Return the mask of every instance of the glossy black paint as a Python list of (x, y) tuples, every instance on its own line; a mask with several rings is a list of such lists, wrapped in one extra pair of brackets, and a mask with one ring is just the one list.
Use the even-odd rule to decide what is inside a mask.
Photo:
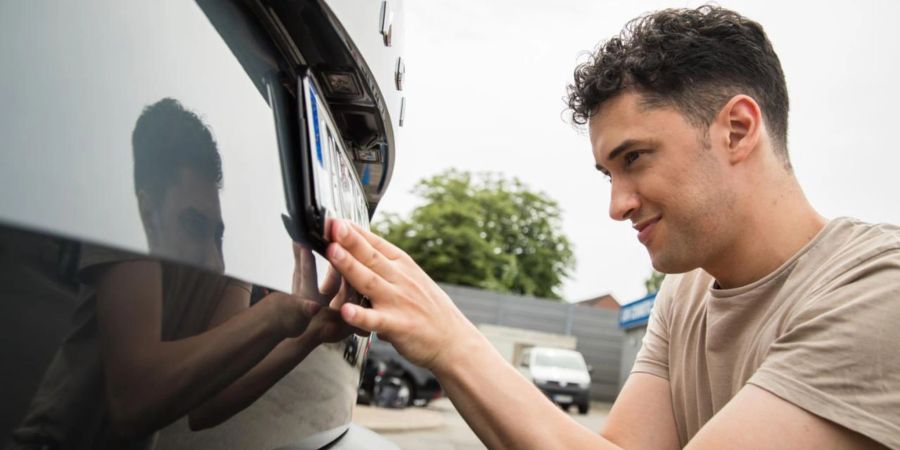
[[(371, 75), (349, 52), (346, 38), (325, 5), (319, 1), (271, 2), (266, 1), (130, 2), (98, 1), (74, 4), (54, 2), (6, 2), (0, 6), (0, 150), (0, 393), (0, 443), (6, 448), (266, 448), (319, 446), (344, 434), (349, 426), (367, 340), (340, 330), (330, 332), (255, 398), (202, 431), (190, 431), (187, 418), (247, 375), (279, 344), (252, 333), (272, 323), (250, 321), (223, 340), (209, 339), (210, 334), (245, 317), (258, 317), (279, 290), (328, 301), (335, 291), (319, 288), (327, 280), (328, 265), (322, 257), (295, 245), (282, 217), (290, 217), (298, 182), (285, 177), (285, 155), (295, 150), (278, 135), (297, 123), (278, 122), (270, 104), (273, 90), (286, 98), (297, 97), (291, 82), (303, 63), (322, 78), (338, 67), (360, 81), (358, 99), (337, 92), (329, 101), (349, 148), (377, 144), (383, 153), (366, 188), (372, 209), (385, 189), (393, 147), (390, 125)], [(165, 379), (141, 378), (141, 363), (167, 360), (156, 349), (207, 341), (201, 350), (208, 362), (175, 361), (185, 372)], [(158, 340), (121, 349), (133, 332), (151, 322), (159, 325)], [(253, 341), (266, 343), (258, 358), (242, 361)], [(133, 380), (129, 385), (115, 384), (110, 378)], [(149, 315), (128, 315), (130, 311), (157, 311)], [(315, 326), (298, 329), (301, 337)], [(370, 163), (354, 161), (357, 170)]]

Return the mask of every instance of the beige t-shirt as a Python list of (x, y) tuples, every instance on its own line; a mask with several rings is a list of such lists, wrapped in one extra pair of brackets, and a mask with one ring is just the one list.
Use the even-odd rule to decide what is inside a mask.
[(857, 432), (894, 449), (900, 449), (900, 227), (892, 225), (870, 225), (850, 218), (833, 219), (814, 239), (773, 273), (747, 286), (733, 289), (715, 289), (713, 277), (699, 269), (685, 274), (667, 276), (657, 296), (645, 337), (632, 372), (649, 373), (669, 380), (677, 430), (682, 447), (747, 383), (756, 385), (812, 413)]

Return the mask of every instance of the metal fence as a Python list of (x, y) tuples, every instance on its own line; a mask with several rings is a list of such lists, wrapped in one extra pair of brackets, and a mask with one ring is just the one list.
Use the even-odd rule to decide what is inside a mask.
[(613, 401), (620, 390), (619, 376), (624, 333), (618, 328), (618, 316), (616, 311), (587, 307), (532, 297), (503, 294), (472, 288), (442, 284), (441, 286), (450, 296), (469, 320), (476, 324), (491, 324), (573, 336), (577, 338), (577, 350), (583, 354), (587, 363), (594, 368), (592, 375), (592, 397), (599, 400)]

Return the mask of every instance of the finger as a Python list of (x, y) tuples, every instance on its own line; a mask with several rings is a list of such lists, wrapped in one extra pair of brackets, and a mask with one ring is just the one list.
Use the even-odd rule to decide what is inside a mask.
[(349, 226), (347, 222), (335, 220), (332, 224), (332, 228), (335, 241), (350, 253), (354, 258), (373, 271), (386, 278), (390, 279), (393, 269), (388, 259), (381, 252), (377, 250), (355, 229)]
[(329, 298), (335, 296), (339, 290), (343, 279), (341, 278), (340, 274), (333, 266), (329, 265), (328, 271), (320, 289), (322, 295)]
[(341, 315), (345, 322), (354, 327), (363, 331), (380, 333), (387, 330), (389, 323), (387, 317), (383, 312), (372, 309), (366, 309), (354, 304), (343, 304), (341, 311)]
[(309, 297), (317, 293), (315, 289), (317, 285), (317, 272), (315, 259), (310, 249), (302, 246), (294, 242), (293, 250), (295, 261), (295, 268), (293, 276), (293, 293)]
[(304, 316), (308, 319), (312, 319), (322, 308), (322, 305), (314, 301), (303, 299), (297, 297), (296, 300), (299, 304), (301, 313)]
[(333, 298), (329, 306), (335, 310), (339, 310), (343, 304), (348, 303), (357, 304), (357, 305), (361, 304), (362, 297), (346, 280), (342, 280), (341, 288), (337, 295)]
[(329, 303), (329, 308), (336, 310), (340, 310), (341, 306), (345, 303), (347, 303), (349, 295), (352, 293), (352, 288), (350, 288), (348, 283), (344, 280), (341, 281), (339, 290)]
[(354, 288), (359, 292), (371, 298), (386, 299), (393, 298), (395, 291), (390, 282), (359, 261), (338, 243), (331, 243), (327, 249), (326, 254), (333, 265)]
[(313, 301), (307, 300), (297, 296), (289, 296), (293, 307), (289, 309), (290, 313), (282, 316), (287, 334), (291, 336), (297, 336), (306, 330), (315, 315), (322, 309), (321, 305)]
[(356, 223), (350, 223), (353, 229), (362, 236), (374, 248), (390, 259), (397, 259), (405, 255), (405, 252), (385, 239), (369, 231), (364, 229)]
[[(323, 334), (327, 334), (331, 336), (341, 336), (345, 337), (352, 333), (364, 337), (368, 336), (369, 332), (352, 326), (344, 321), (340, 309), (325, 309), (320, 312), (321, 320), (317, 317), (316, 322), (321, 328)], [(340, 340), (341, 338), (336, 339)]]

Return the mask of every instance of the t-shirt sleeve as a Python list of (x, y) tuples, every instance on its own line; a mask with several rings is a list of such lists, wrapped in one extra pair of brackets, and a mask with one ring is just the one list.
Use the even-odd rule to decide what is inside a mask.
[(900, 449), (900, 326), (900, 252), (894, 251), (869, 260), (842, 276), (842, 281), (812, 296), (789, 318), (786, 332), (773, 343), (766, 358), (758, 370), (748, 381), (810, 412), (895, 449)]
[(669, 380), (669, 361), (668, 354), (669, 350), (670, 310), (675, 281), (679, 276), (667, 275), (664, 280), (657, 294), (649, 319), (646, 331), (642, 341), (642, 345), (637, 355), (631, 373), (647, 373)]
[(145, 259), (148, 257), (139, 254), (88, 244), (81, 244), (77, 269), (79, 278), (83, 282), (91, 282), (97, 268), (109, 264), (134, 260)]

